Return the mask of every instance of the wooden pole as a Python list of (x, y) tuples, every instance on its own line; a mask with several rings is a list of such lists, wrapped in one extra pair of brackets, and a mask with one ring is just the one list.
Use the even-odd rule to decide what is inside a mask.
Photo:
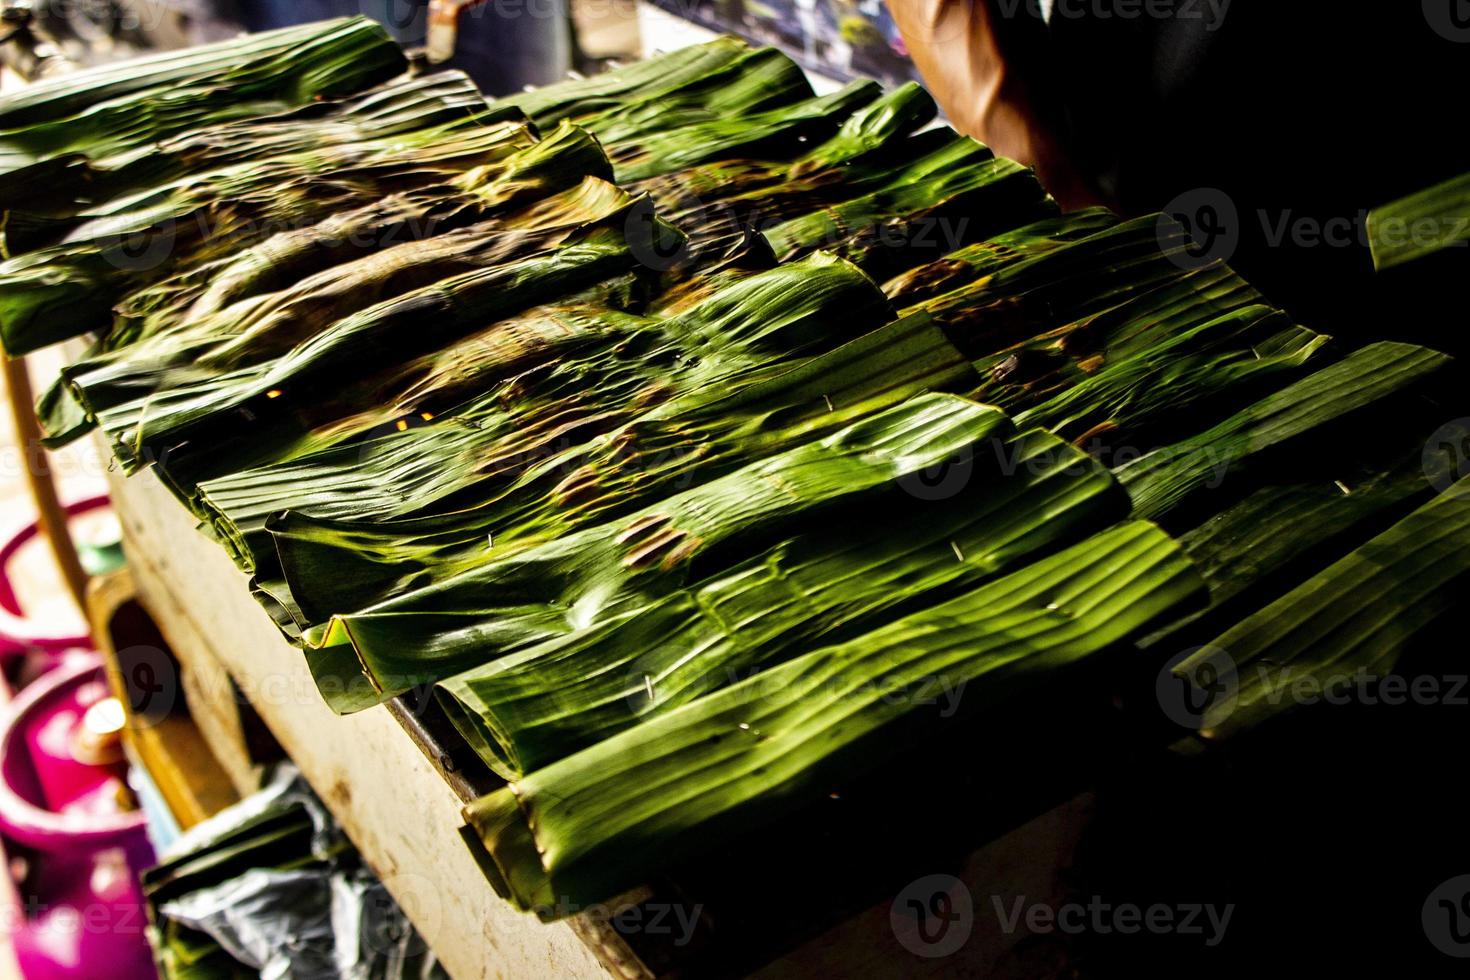
[(86, 613), (85, 595), (88, 577), (81, 564), (71, 537), (65, 511), (58, 497), (51, 473), (48, 453), (40, 441), (42, 436), (34, 407), (34, 395), (24, 357), (5, 358), (4, 370), (7, 394), (19, 446), (23, 454), (27, 482), (36, 508), (39, 528), (49, 543), (65, 584), (80, 609)]

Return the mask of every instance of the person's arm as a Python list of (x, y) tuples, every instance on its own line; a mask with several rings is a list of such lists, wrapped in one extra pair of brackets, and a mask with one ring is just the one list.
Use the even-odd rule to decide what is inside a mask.
[(1081, 206), (1094, 198), (1069, 162), (1064, 146), (1062, 109), (1052, 93), (1052, 78), (1047, 66), (1047, 38), (1036, 0), (887, 0), (887, 4), (926, 85), (956, 129), (985, 143), (998, 153), (1036, 168), (1046, 188), (1067, 207)]

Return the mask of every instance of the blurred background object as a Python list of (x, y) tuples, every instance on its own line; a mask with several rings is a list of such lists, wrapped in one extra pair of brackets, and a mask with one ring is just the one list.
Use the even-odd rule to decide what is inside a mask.
[(660, 8), (716, 31), (732, 33), (784, 49), (807, 68), (841, 80), (867, 76), (894, 85), (919, 78), (884, 0), (651, 0)]
[(10, 876), (20, 897), (20, 907), (9, 910), (10, 936), (22, 974), (30, 980), (97, 976), (98, 964), (108, 964), (108, 975), (123, 980), (152, 976), (151, 952), (143, 931), (144, 916), (138, 873), (154, 861), (145, 819), (126, 783), (127, 766), (120, 744), (123, 710), (108, 688), (100, 659), (93, 653), (76, 653), (27, 687), (8, 707), (0, 738), (0, 831), (4, 833)]
[(144, 886), (151, 909), (150, 925), (161, 975), (166, 978), (361, 977), (401, 980), (446, 977), (437, 960), (383, 885), (366, 867), (294, 766), (282, 763), (259, 791), (195, 827), (173, 845), (162, 863), (144, 873)]
[[(9, 415), (0, 426), (0, 585), (0, 852), (5, 857), (0, 903), (7, 927), (7, 953), (25, 978), (96, 977), (96, 963), (109, 963), (109, 976), (128, 978), (153, 976), (137, 874), (154, 860), (144, 817), (132, 790), (121, 740), (123, 709), (108, 687), (88, 623), (41, 532), (30, 489), (38, 468), (56, 483), (62, 518), (84, 577), (107, 574), (122, 563), (117, 522), (106, 503), (104, 464), (88, 441), (54, 453), (23, 447)], [(60, 350), (32, 357), (53, 371), (59, 362)], [(12, 362), (11, 378), (26, 362)]]
[[(718, 33), (731, 33), (784, 49), (808, 69), (839, 80), (865, 76), (895, 84), (918, 77), (897, 28), (883, 0), (0, 0), (10, 24), (28, 20), (52, 38), (64, 57), (84, 65), (223, 39), (244, 32), (255, 32), (359, 13), (380, 22), (398, 42), (432, 64), (463, 69), (490, 95), (501, 95), (560, 80), (570, 73), (587, 74)], [(692, 35), (673, 21), (698, 27)], [(649, 7), (665, 16), (649, 18)]]

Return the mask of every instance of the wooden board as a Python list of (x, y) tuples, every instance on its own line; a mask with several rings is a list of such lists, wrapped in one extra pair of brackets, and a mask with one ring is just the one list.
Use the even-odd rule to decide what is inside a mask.
[[(196, 531), (194, 518), (148, 472), (125, 479), (115, 473), (112, 492), (138, 594), (187, 672), (223, 668), (301, 770), (456, 980), (490, 977), (639, 977), (648, 975), (615, 934), (585, 921), (547, 925), (513, 910), (494, 894), (459, 835), (462, 801), (388, 709), (382, 706), (345, 717), (334, 714), (322, 701), (298, 650), (288, 645), (247, 591), (247, 580), (217, 545)], [(231, 698), (231, 688), (192, 684), (191, 698)], [(180, 697), (178, 678), (162, 680)], [(205, 705), (190, 704), (196, 714), (206, 714)]]

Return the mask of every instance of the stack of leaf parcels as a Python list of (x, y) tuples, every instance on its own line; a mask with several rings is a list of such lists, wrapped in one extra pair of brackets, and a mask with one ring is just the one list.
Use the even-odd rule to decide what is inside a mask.
[[(12, 355), (81, 335), (89, 342), (38, 406), (53, 443), (97, 428), (127, 472), (150, 466), (232, 557), (339, 712), (429, 691), (505, 785), (465, 813), (495, 886), (522, 908), (602, 901), (670, 863), (777, 821), (960, 721), (935, 710), (936, 692), (962, 688), (961, 717), (1137, 670), (1152, 674), (1190, 644), (1227, 650), (1243, 672), (1266, 656), (1308, 672), (1390, 668), (1437, 623), (1470, 572), (1470, 500), (1453, 489), (1459, 448), (1425, 441), (1456, 409), (1448, 356), (1391, 341), (1349, 350), (1291, 321), (1225, 266), (1199, 262), (1187, 232), (1162, 216), (1123, 221), (1100, 209), (1063, 214), (1027, 170), (932, 122), (935, 107), (923, 90), (859, 83), (819, 98), (786, 56), (724, 38), (605, 74), (487, 103), (456, 73), (396, 78), (402, 58), (376, 27), (347, 19), (44, 83), (1, 103), (6, 261), (0, 267), (0, 337)], [(1244, 682), (1229, 717), (1206, 718), (1206, 736), (1253, 729), (1285, 710)]]

